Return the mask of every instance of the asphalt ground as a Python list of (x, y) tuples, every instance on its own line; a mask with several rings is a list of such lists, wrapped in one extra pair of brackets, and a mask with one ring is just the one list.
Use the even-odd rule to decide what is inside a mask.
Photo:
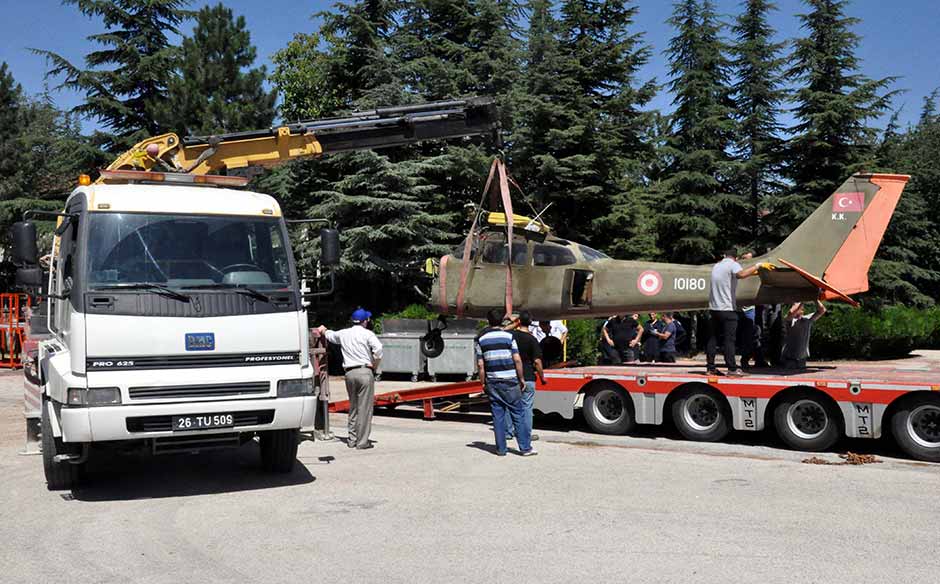
[[(259, 471), (257, 446), (202, 454), (155, 457), (126, 455), (93, 462), (86, 486), (68, 493), (46, 491), (39, 456), (20, 456), (23, 426), (19, 376), (3, 374), (0, 383), (0, 582), (39, 582), (343, 582), (597, 582), (932, 582), (940, 565), (938, 541), (940, 466), (897, 459), (889, 442), (843, 442), (838, 448), (873, 454), (882, 462), (860, 466), (803, 465), (808, 454), (774, 448), (772, 437), (735, 434), (724, 444), (698, 444), (678, 440), (670, 429), (646, 429), (635, 437), (606, 437), (587, 433), (582, 424), (537, 417), (538, 457), (495, 457), (486, 414), (447, 414), (432, 422), (422, 421), (418, 411), (405, 407), (374, 419), (374, 450), (352, 451), (343, 443), (345, 416), (331, 416), (337, 441), (302, 443), (295, 472), (277, 477)], [(818, 456), (833, 463), (841, 460), (834, 451)]]

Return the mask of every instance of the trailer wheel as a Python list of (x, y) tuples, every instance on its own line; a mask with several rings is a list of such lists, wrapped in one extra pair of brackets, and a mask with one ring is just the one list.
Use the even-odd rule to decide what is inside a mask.
[(297, 429), (284, 429), (261, 432), (259, 436), (262, 466), (266, 471), (278, 473), (287, 473), (291, 471), (295, 463), (298, 448), (299, 434)]
[(614, 383), (606, 383), (594, 387), (587, 392), (584, 399), (583, 412), (584, 417), (589, 427), (596, 432), (603, 434), (626, 434), (632, 429), (634, 422), (633, 404), (627, 392)]
[(688, 390), (684, 395), (679, 396), (672, 404), (672, 415), (675, 426), (686, 439), (698, 441), (713, 442), (722, 440), (730, 431), (730, 414), (723, 398), (710, 388), (702, 387)]
[(940, 462), (940, 399), (932, 395), (914, 395), (903, 403), (895, 412), (891, 419), (892, 432), (898, 444), (905, 453), (916, 459), (931, 462)]
[(774, 426), (779, 437), (790, 448), (806, 451), (821, 451), (832, 447), (838, 440), (841, 434), (839, 419), (839, 413), (829, 402), (810, 392), (797, 392), (783, 398), (777, 405), (774, 411)]
[(48, 490), (69, 490), (78, 484), (81, 476), (81, 465), (64, 462), (56, 462), (54, 457), (58, 454), (64, 454), (65, 450), (62, 441), (54, 436), (48, 412), (48, 404), (44, 402), (42, 406), (41, 419), (41, 444), (44, 473)]

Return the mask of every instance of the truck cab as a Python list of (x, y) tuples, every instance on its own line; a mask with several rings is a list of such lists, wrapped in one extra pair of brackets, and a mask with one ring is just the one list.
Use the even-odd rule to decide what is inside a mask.
[(135, 440), (156, 454), (240, 445), (259, 437), (263, 465), (271, 471), (289, 472), (295, 461), (299, 428), (313, 425), (316, 403), (306, 315), (285, 223), (278, 203), (268, 195), (211, 186), (132, 183), (86, 185), (73, 191), (59, 216), (52, 252), (42, 260), (49, 265), (47, 307), (50, 338), (39, 344), (38, 368), (42, 393), (42, 448), (49, 488), (69, 487), (75, 481), (92, 445)]

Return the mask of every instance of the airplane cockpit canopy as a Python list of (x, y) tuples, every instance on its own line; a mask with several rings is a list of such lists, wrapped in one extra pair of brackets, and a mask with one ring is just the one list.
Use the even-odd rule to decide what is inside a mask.
[[(512, 257), (512, 265), (521, 266), (550, 267), (572, 265), (582, 262), (587, 263), (610, 259), (606, 254), (584, 245), (571, 242), (560, 238), (550, 237), (542, 241), (530, 241), (522, 235), (513, 236)], [(472, 242), (469, 259), (476, 261), (480, 249), (483, 249), (479, 261), (485, 264), (505, 265), (509, 253), (505, 234), (497, 231), (486, 231)], [(463, 259), (466, 239), (451, 252), (456, 259)]]

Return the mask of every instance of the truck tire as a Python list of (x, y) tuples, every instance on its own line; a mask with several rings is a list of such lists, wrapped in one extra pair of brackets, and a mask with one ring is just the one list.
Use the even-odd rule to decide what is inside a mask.
[(614, 383), (605, 383), (593, 387), (586, 392), (582, 411), (586, 422), (591, 429), (598, 433), (615, 435), (626, 434), (633, 428), (635, 420), (632, 400), (626, 391)]
[(906, 454), (918, 460), (933, 462), (940, 462), (940, 397), (933, 395), (915, 395), (904, 401), (894, 413), (890, 421), (893, 434), (898, 445)]
[(48, 412), (48, 405), (45, 401), (42, 406), (41, 419), (41, 445), (44, 473), (48, 490), (69, 490), (78, 484), (81, 476), (81, 465), (65, 462), (55, 462), (55, 455), (65, 453), (61, 440), (54, 437), (51, 421)]
[(812, 392), (796, 392), (783, 398), (774, 409), (774, 426), (778, 435), (783, 442), (792, 449), (815, 452), (829, 449), (837, 442), (842, 434), (841, 413), (827, 400)]
[(261, 432), (259, 437), (262, 467), (268, 472), (281, 473), (287, 473), (292, 470), (296, 460), (299, 438), (298, 429), (284, 429)]
[(703, 442), (715, 442), (724, 439), (731, 430), (731, 416), (727, 403), (722, 396), (710, 388), (702, 386), (688, 389), (672, 403), (671, 412), (674, 424), (681, 435), (686, 439)]

